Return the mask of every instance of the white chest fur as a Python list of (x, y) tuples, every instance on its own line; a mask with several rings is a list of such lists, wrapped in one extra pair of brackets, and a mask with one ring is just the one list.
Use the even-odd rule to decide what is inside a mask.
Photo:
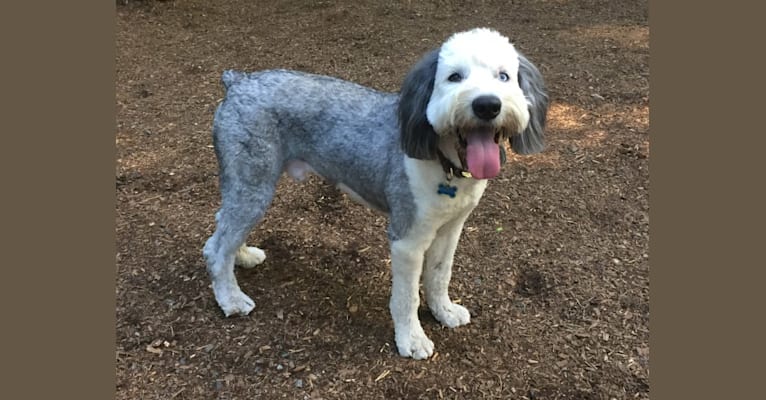
[[(405, 170), (408, 176), (410, 188), (413, 194), (417, 210), (416, 215), (417, 223), (423, 223), (433, 226), (440, 226), (472, 210), (478, 203), (487, 185), (487, 180), (478, 180), (471, 178), (453, 178), (448, 183), (445, 173), (439, 164), (431, 161), (425, 161), (405, 157)], [(446, 183), (456, 188), (454, 197), (438, 193), (439, 184)]]

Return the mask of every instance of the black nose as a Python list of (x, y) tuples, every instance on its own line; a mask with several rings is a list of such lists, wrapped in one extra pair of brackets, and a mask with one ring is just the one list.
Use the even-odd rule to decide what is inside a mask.
[(484, 96), (480, 96), (473, 100), (472, 104), (472, 108), (476, 116), (484, 120), (492, 120), (499, 114), (502, 105), (501, 101), (498, 97), (490, 95), (486, 95)]

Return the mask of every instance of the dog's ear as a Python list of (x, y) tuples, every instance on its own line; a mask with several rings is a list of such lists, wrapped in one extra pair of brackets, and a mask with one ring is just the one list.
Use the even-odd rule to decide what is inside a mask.
[(526, 97), (529, 103), (528, 109), (530, 115), (528, 126), (521, 133), (512, 135), (510, 139), (511, 147), (515, 153), (522, 154), (530, 154), (537, 153), (543, 150), (545, 146), (544, 141), (544, 130), (545, 126), (549, 100), (543, 80), (542, 76), (537, 68), (526, 58), (519, 53), (519, 59), (520, 63), (518, 75), (519, 85)]
[(426, 111), (433, 89), (438, 60), (439, 48), (428, 53), (412, 68), (403, 81), (398, 108), (398, 114), (402, 149), (407, 156), (418, 159), (433, 159), (437, 157), (438, 136), (429, 122), (426, 115)]

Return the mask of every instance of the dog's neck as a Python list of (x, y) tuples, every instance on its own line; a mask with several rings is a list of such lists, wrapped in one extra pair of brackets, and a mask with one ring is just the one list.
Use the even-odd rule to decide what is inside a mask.
[(437, 158), (449, 181), (452, 177), (460, 178), (466, 178), (471, 177), (471, 175), (462, 164), (457, 153), (455, 144), (456, 138), (451, 136), (440, 138), (437, 150)]
[(438, 159), (444, 171), (447, 175), (448, 179), (455, 178), (466, 178), (471, 177), (471, 174), (466, 170), (458, 166), (452, 161), (443, 153), (441, 149), (438, 149), (437, 152)]

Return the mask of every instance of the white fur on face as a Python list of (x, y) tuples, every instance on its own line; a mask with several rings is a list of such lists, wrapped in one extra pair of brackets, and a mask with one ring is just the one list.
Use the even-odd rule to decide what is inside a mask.
[[(528, 103), (518, 82), (519, 61), (517, 52), (507, 38), (492, 30), (481, 28), (456, 34), (447, 40), (440, 49), (433, 91), (426, 112), (426, 117), (439, 135), (453, 134), (456, 129), (470, 128), (482, 122), (474, 115), (471, 104), (476, 97), (484, 95), (493, 95), (499, 98), (503, 104), (500, 113), (492, 122), (496, 129), (505, 128), (509, 135), (522, 131), (527, 125), (529, 118)], [(462, 77), (461, 82), (451, 82), (448, 77), (456, 73)], [(509, 79), (505, 82), (500, 79), (501, 72), (506, 73)]]

